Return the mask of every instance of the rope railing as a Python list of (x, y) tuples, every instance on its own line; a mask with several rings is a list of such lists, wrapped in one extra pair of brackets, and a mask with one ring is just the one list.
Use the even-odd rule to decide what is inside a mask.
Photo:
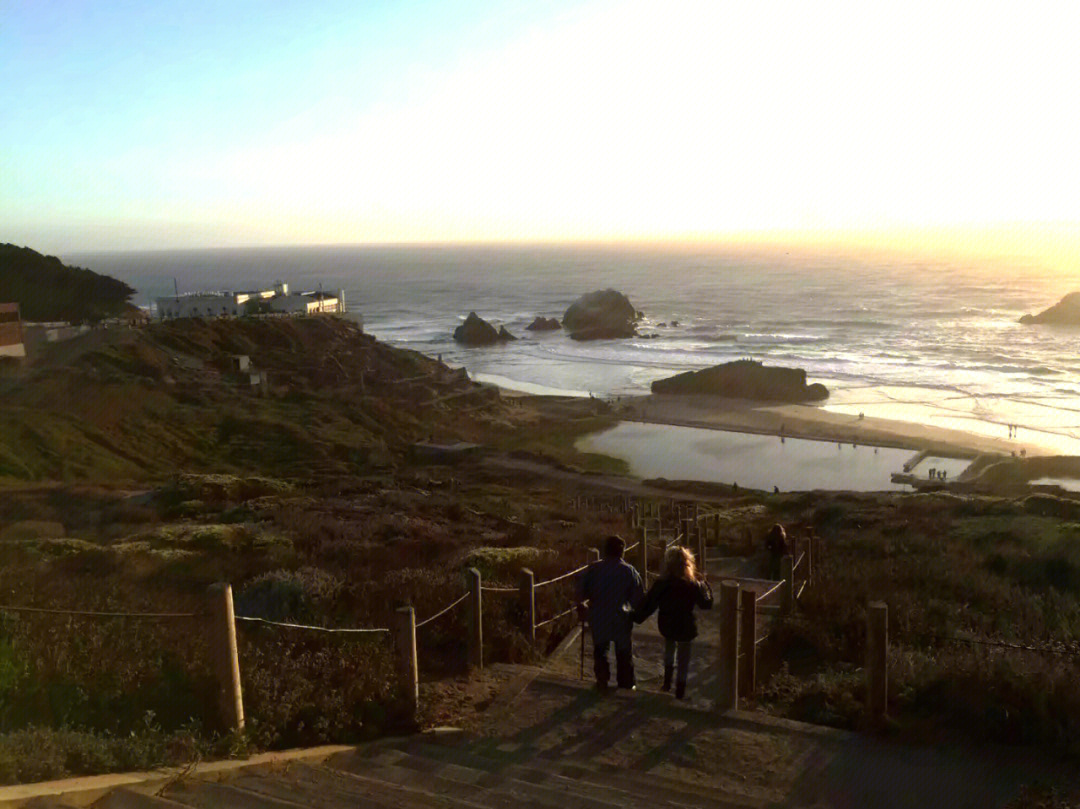
[(589, 565), (585, 565), (554, 578), (534, 584), (534, 588), (538, 588), (555, 583), (580, 573), (586, 569)]
[(235, 620), (278, 627), (335, 634), (365, 634), (388, 633), (392, 630), (388, 628), (332, 628), (276, 621), (257, 617), (236, 615)]
[(771, 588), (763, 593), (758, 595), (758, 601), (760, 602), (771, 596), (775, 593), (778, 593), (780, 589), (785, 583), (784, 581), (775, 582)]
[(69, 610), (10, 605), (0, 605), (0, 611), (19, 613), (29, 613), (59, 615), (79, 617), (108, 617), (146, 619), (188, 619), (197, 617), (201, 614), (196, 612), (188, 613), (147, 613)]
[(481, 586), (481, 592), (504, 593), (514, 593), (519, 592), (519, 587), (505, 587)]
[(417, 623), (416, 628), (418, 629), (432, 622), (446, 614), (468, 599), (470, 593), (467, 593), (462, 596), (443, 609), (426, 619)]
[(946, 636), (927, 633), (905, 633), (901, 632), (896, 635), (906, 639), (919, 638), (946, 642), (1006, 649), (1074, 658), (1080, 658), (1080, 651), (1037, 646), (1001, 641), (983, 640), (971, 638), (963, 638), (955, 636)]
[(541, 622), (536, 623), (533, 627), (539, 628), (562, 618), (568, 615), (576, 610), (578, 606), (574, 605), (568, 609), (556, 615)]
[(801, 598), (803, 592), (806, 587), (807, 582), (804, 580), (795, 594), (795, 598), (797, 599)]

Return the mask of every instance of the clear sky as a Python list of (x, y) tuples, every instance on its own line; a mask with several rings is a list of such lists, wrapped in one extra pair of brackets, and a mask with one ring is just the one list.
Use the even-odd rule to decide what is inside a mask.
[(223, 0), (164, 3), (147, 0), (0, 0), (0, 238), (51, 252), (85, 249), (311, 243), (732, 237), (752, 233), (996, 233), (1000, 241), (1037, 237), (1057, 249), (1075, 248), (1080, 214), (1080, 5), (1076, 3), (987, 2), (656, 2), (471, 0), (432, 2)]

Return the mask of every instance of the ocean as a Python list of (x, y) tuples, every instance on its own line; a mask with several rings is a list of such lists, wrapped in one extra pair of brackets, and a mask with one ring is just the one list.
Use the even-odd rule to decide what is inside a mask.
[[(802, 250), (675, 246), (345, 246), (71, 254), (63, 260), (120, 278), (139, 290), (135, 301), (147, 306), (155, 296), (172, 294), (174, 279), (181, 292), (263, 287), (281, 278), (295, 289), (344, 289), (350, 309), (363, 317), (368, 332), (392, 344), (421, 351), (467, 369), (474, 378), (530, 392), (555, 392), (608, 397), (645, 392), (654, 379), (743, 357), (807, 369), (809, 378), (831, 388), (827, 409), (913, 421), (1004, 438), (1007, 424), (1020, 424), (1018, 439), (1063, 454), (1080, 454), (1080, 330), (1018, 324), (1021, 314), (1040, 311), (1080, 286), (1080, 277), (1061, 276), (1032, 265), (1000, 265), (949, 258), (858, 255)], [(533, 333), (524, 329), (537, 315), (560, 317), (577, 295), (609, 286), (624, 292), (646, 316), (636, 339), (578, 343), (561, 332)], [(522, 338), (491, 348), (462, 348), (450, 336), (470, 310)]]

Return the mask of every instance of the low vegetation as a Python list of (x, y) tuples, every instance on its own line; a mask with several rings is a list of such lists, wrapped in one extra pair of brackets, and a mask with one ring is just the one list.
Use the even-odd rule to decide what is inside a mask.
[[(817, 585), (805, 594), (798, 613), (777, 630), (778, 674), (765, 686), (762, 703), (790, 717), (847, 728), (860, 726), (864, 701), (865, 604), (882, 600), (889, 606), (889, 705), (894, 731), (910, 737), (935, 739), (961, 736), (1017, 744), (1052, 744), (1074, 755), (1080, 754), (1080, 694), (1074, 686), (1080, 673), (1080, 523), (1039, 513), (1046, 510), (1046, 499), (1009, 500), (931, 495), (839, 498), (806, 514), (824, 539)], [(775, 505), (792, 515), (798, 500)]]

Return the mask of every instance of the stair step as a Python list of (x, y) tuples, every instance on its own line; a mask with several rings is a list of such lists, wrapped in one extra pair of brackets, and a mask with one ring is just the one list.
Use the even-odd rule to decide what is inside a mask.
[(394, 751), (387, 752), (375, 757), (334, 762), (333, 766), (340, 766), (348, 771), (383, 779), (405, 786), (415, 786), (428, 791), (470, 801), (490, 809), (516, 809), (521, 806), (536, 809), (617, 809), (617, 804), (584, 799), (548, 788), (501, 777), (494, 773), (479, 773), (476, 777), (464, 782), (439, 774), (439, 765), (427, 772), (392, 763), (401, 753)]
[(285, 770), (265, 775), (246, 774), (232, 781), (235, 786), (271, 798), (297, 802), (312, 809), (339, 809), (361, 805), (368, 809), (431, 809), (436, 806), (445, 809), (461, 809), (469, 804), (425, 795), (375, 780), (357, 778), (316, 765), (294, 765)]
[[(574, 795), (583, 800), (594, 801), (604, 805), (614, 804), (625, 809), (656, 809), (661, 806), (673, 809), (685, 809), (686, 803), (669, 800), (659, 800), (654, 796), (642, 797), (615, 786), (593, 784), (565, 777), (549, 769), (545, 769), (535, 764), (511, 764), (498, 767), (497, 773), (492, 773), (496, 778), (509, 779), (544, 787), (564, 795)], [(474, 780), (482, 770), (451, 763), (444, 763), (439, 773), (454, 779), (456, 770), (466, 773)], [(418, 762), (432, 763), (430, 759), (408, 753), (400, 753), (404, 758), (399, 763), (412, 769), (424, 766)]]
[(168, 788), (165, 796), (173, 801), (199, 809), (294, 809), (305, 804), (286, 798), (272, 798), (227, 784), (193, 779), (178, 782)]
[(171, 809), (180, 809), (184, 805), (160, 796), (139, 792), (126, 787), (119, 787), (92, 804), (93, 809)]
[(411, 785), (406, 787), (361, 774), (342, 771), (331, 766), (305, 765), (290, 767), (290, 773), (322, 787), (329, 784), (344, 794), (363, 797), (368, 801), (370, 796), (375, 796), (380, 805), (404, 809), (484, 809), (480, 804), (441, 793), (433, 793)]
[(609, 788), (678, 806), (699, 806), (717, 809), (745, 809), (763, 806), (767, 801), (750, 796), (734, 795), (670, 776), (601, 764), (570, 760), (561, 756), (545, 756), (542, 752), (523, 760), (519, 753), (499, 753), (494, 746), (486, 745), (484, 754), (467, 749), (428, 745), (418, 741), (402, 740), (408, 751), (414, 755), (457, 764), (494, 773), (512, 774), (515, 766), (552, 773), (572, 780)]

